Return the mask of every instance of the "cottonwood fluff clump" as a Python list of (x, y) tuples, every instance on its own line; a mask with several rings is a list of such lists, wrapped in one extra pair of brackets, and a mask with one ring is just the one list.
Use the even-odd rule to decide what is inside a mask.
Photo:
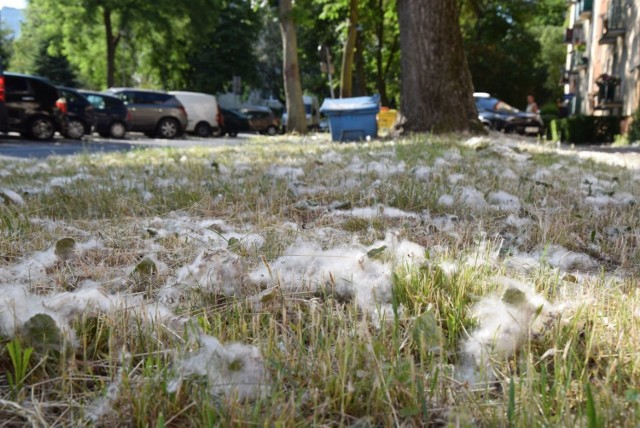
[(168, 385), (169, 392), (176, 392), (184, 378), (192, 375), (205, 376), (210, 393), (215, 396), (222, 395), (229, 397), (235, 397), (243, 401), (257, 399), (268, 391), (268, 377), (260, 350), (254, 346), (237, 343), (222, 344), (217, 338), (200, 333), (197, 340), (197, 349), (182, 355), (177, 355), (175, 359), (179, 378)]
[(389, 234), (384, 241), (379, 241), (368, 247), (357, 244), (345, 245), (325, 250), (319, 244), (300, 239), (287, 249), (284, 255), (275, 260), (268, 266), (262, 266), (249, 273), (249, 279), (255, 284), (264, 288), (279, 286), (290, 292), (321, 292), (335, 295), (344, 300), (352, 301), (361, 309), (370, 315), (375, 324), (381, 320), (391, 318), (393, 314), (392, 299), (392, 272), (395, 267), (419, 265), (425, 262), (425, 249), (420, 245), (406, 241), (399, 241), (394, 234)]
[(560, 315), (560, 309), (550, 303), (543, 297), (535, 292), (531, 286), (511, 278), (499, 277), (492, 280), (501, 287), (501, 292), (481, 299), (472, 309), (472, 316), (478, 320), (479, 325), (477, 329), (473, 331), (462, 345), (462, 365), (458, 368), (460, 377), (464, 380), (472, 383), (495, 380), (494, 364), (513, 355), (529, 340), (543, 335)]

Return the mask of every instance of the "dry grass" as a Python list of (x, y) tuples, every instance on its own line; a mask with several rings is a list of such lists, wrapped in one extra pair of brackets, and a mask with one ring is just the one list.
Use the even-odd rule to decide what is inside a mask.
[[(146, 150), (20, 162), (0, 160), (0, 317), (0, 418), (5, 426), (38, 425), (171, 426), (204, 425), (385, 425), (637, 426), (640, 421), (640, 295), (637, 291), (640, 261), (639, 167), (613, 166), (541, 145), (518, 143), (495, 136), (486, 142), (458, 137), (415, 136), (407, 139), (359, 144), (333, 144), (322, 138), (268, 138), (233, 147)], [(187, 370), (187, 361), (206, 349), (202, 336), (254, 346), (266, 374), (250, 399)], [(494, 340), (482, 349), (491, 359), (477, 365), (464, 348), (491, 320), (473, 314), (479, 304), (510, 313), (495, 329)], [(366, 301), (352, 283), (359, 275), (346, 260), (361, 251), (363, 268), (389, 269), (389, 289), (379, 288)], [(336, 259), (317, 285), (310, 254), (288, 254), (290, 247), (303, 242)], [(27, 298), (24, 313), (49, 311), (53, 321), (23, 321), (11, 309), (25, 304), (7, 297), (18, 288)], [(193, 280), (185, 273), (204, 250), (213, 251), (215, 269)], [(55, 307), (55, 298), (74, 296), (89, 289), (104, 297), (103, 306), (87, 301)], [(395, 245), (405, 240), (421, 245), (423, 253), (412, 262), (394, 257)], [(228, 376), (247, 374), (243, 353), (204, 365), (226, 364)], [(64, 236), (77, 244), (69, 258), (46, 253)], [(285, 274), (283, 256), (309, 264), (305, 275)], [(263, 268), (275, 279), (257, 283), (251, 273)], [(519, 207), (497, 206), (504, 201), (498, 191), (516, 197)], [(502, 340), (514, 332), (520, 331), (515, 348), (501, 344)], [(17, 358), (34, 348), (21, 373)], [(510, 283), (516, 280), (525, 288), (526, 302)], [(384, 286), (382, 273), (369, 281)]]

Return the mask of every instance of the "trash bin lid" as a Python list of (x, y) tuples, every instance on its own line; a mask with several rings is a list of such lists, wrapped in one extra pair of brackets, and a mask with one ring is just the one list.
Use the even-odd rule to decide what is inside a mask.
[(378, 94), (371, 96), (334, 99), (329, 98), (325, 99), (320, 109), (321, 114), (322, 113), (343, 112), (368, 110), (378, 113), (380, 106), (379, 104), (380, 98)]

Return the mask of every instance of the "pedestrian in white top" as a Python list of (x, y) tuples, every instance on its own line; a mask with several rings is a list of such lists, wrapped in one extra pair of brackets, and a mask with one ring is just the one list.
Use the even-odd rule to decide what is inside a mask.
[(539, 111), (537, 103), (536, 103), (533, 95), (528, 95), (527, 98), (527, 105), (526, 112), (528, 113), (532, 113), (536, 114), (540, 112)]

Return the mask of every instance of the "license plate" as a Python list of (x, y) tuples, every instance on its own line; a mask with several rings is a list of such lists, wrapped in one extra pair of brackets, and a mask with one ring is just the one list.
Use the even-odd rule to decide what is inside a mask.
[(539, 128), (537, 127), (525, 127), (525, 133), (537, 133), (539, 132)]

